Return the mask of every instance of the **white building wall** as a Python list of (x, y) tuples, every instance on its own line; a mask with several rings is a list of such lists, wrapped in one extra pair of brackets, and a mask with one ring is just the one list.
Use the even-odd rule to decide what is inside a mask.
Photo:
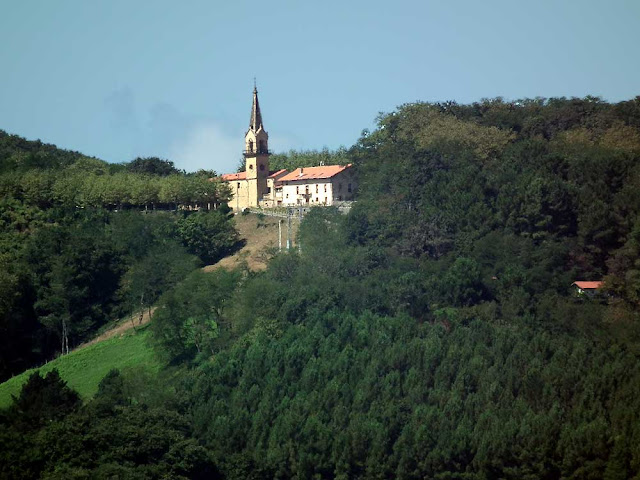
[[(327, 179), (292, 180), (285, 182), (276, 182), (276, 188), (280, 186), (282, 189), (282, 196), (278, 196), (278, 201), (283, 202), (279, 205), (286, 206), (294, 206), (302, 204), (311, 206), (316, 205), (332, 205), (336, 202), (353, 200), (357, 186), (351, 171), (345, 171)], [(308, 188), (308, 203), (307, 200), (307, 186)]]
[[(282, 204), (286, 206), (297, 205), (301, 204), (308, 205), (331, 205), (333, 201), (333, 186), (330, 179), (318, 179), (308, 181), (302, 180), (285, 182), (282, 186)], [(306, 195), (308, 186), (308, 204)]]

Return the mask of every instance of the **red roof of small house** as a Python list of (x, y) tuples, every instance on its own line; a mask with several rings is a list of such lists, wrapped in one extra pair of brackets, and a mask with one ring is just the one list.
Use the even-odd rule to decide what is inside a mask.
[(576, 281), (572, 284), (575, 285), (579, 288), (585, 290), (595, 289), (599, 289), (602, 285), (604, 283), (601, 281)]
[(240, 173), (224, 174), (222, 176), (222, 180), (225, 181), (245, 180), (246, 178), (246, 172), (238, 172)]
[(300, 180), (323, 179), (330, 178), (342, 172), (351, 167), (351, 163), (347, 165), (334, 165), (311, 167), (305, 167), (297, 169), (280, 178), (279, 181), (295, 181)]
[(287, 171), (286, 169), (279, 169), (281, 170), (274, 171), (270, 171), (269, 177), (267, 178), (276, 178), (288, 172)]

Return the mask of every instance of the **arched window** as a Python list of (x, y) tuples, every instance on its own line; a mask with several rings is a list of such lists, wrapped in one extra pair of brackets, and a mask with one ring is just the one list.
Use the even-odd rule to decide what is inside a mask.
[(260, 140), (259, 143), (259, 153), (266, 153), (266, 148), (264, 140)]
[(248, 150), (249, 152), (253, 152), (254, 148), (254, 145), (253, 140), (250, 139), (249, 142), (249, 146)]

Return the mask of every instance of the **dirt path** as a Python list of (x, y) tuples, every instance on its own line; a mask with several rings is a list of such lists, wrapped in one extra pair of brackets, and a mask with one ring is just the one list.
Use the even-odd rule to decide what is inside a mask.
[(144, 312), (141, 320), (139, 314), (133, 315), (133, 316), (122, 320), (114, 327), (91, 340), (79, 346), (74, 350), (78, 350), (102, 341), (106, 340), (115, 336), (120, 336), (135, 327), (136, 328), (147, 324), (151, 319), (156, 308), (157, 307), (151, 307), (151, 316), (148, 310)]
[[(249, 269), (254, 271), (266, 269), (268, 261), (278, 249), (278, 228), (279, 218), (266, 216), (261, 219), (256, 214), (236, 215), (234, 220), (240, 236), (246, 243), (241, 249), (232, 255), (224, 258), (215, 264), (204, 267), (204, 271), (208, 272), (218, 268), (226, 268), (231, 269), (239, 266), (242, 262), (246, 262)], [(286, 244), (287, 219), (282, 219), (282, 239), (283, 249)], [(292, 235), (293, 239), (297, 233), (298, 223), (295, 219), (292, 223), (293, 230)]]

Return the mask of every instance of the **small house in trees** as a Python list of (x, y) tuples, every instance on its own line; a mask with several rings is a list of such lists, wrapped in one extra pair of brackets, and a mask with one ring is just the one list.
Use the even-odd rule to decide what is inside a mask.
[(258, 92), (254, 85), (252, 107), (249, 128), (245, 136), (245, 171), (222, 175), (221, 179), (231, 187), (231, 197), (228, 205), (237, 212), (249, 207), (306, 206), (322, 205), (329, 206), (341, 202), (354, 200), (357, 184), (352, 165), (333, 165), (299, 168), (290, 173), (286, 170), (269, 171), (269, 162), (268, 135), (264, 127), (258, 99)]
[(596, 295), (602, 286), (603, 282), (601, 281), (575, 281), (572, 285), (575, 289), (577, 296), (592, 296)]

